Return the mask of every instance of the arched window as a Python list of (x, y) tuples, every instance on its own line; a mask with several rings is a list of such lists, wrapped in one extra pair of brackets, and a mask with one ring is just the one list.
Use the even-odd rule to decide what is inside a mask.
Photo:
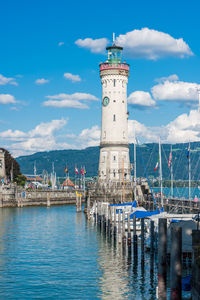
[(114, 113), (113, 118), (114, 123), (116, 120), (116, 115)]
[(113, 82), (114, 88), (116, 85), (116, 79), (114, 79)]

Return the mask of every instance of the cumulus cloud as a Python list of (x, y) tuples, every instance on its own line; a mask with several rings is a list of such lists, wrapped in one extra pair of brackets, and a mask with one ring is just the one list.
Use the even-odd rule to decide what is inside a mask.
[(100, 126), (93, 126), (90, 130), (89, 128), (82, 130), (82, 131), (78, 137), (78, 139), (81, 143), (84, 148), (86, 147), (93, 146), (98, 146), (100, 142), (100, 137), (101, 131), (99, 127)]
[(64, 73), (64, 78), (72, 81), (73, 82), (80, 82), (81, 80), (80, 76), (78, 75), (74, 75), (70, 73)]
[(134, 142), (135, 136), (140, 139), (140, 142), (158, 142), (158, 139), (162, 132), (163, 133), (165, 129), (166, 128), (158, 127), (149, 127), (135, 120), (129, 120), (128, 123), (128, 130), (129, 142)]
[(3, 105), (8, 104), (15, 104), (16, 102), (15, 97), (9, 94), (0, 94), (0, 104), (5, 104)]
[(37, 85), (41, 85), (45, 84), (49, 82), (49, 80), (44, 78), (39, 79), (35, 80), (35, 82)]
[(7, 130), (3, 132), (0, 132), (0, 138), (4, 138), (8, 140), (16, 140), (26, 137), (26, 133), (22, 132), (24, 131), (15, 130), (13, 131), (10, 129)]
[[(61, 119), (59, 120), (53, 120), (50, 122), (43, 122), (38, 125), (33, 129), (27, 132), (25, 132), (18, 130), (14, 130), (14, 131), (10, 129), (2, 132), (0, 132), (0, 139), (9, 142), (6, 148), (10, 149), (14, 155), (30, 154), (39, 151), (45, 151), (57, 149), (65, 149), (73, 146), (68, 144), (64, 142), (59, 142), (55, 134), (55, 133), (63, 128), (67, 123), (67, 119)], [(14, 142), (11, 145), (10, 142)]]
[(132, 105), (139, 108), (141, 107), (142, 108), (155, 107), (156, 103), (154, 99), (153, 100), (149, 92), (140, 91), (136, 91), (132, 93), (131, 93), (127, 99), (128, 100), (128, 104)]
[(58, 46), (63, 46), (64, 44), (64, 42), (60, 42), (59, 41)]
[(11, 78), (6, 77), (1, 74), (0, 75), (0, 85), (4, 85), (9, 84), (17, 86), (18, 84), (15, 79), (10, 77)]
[(192, 110), (187, 114), (181, 114), (174, 120), (165, 126), (161, 126), (155, 127), (147, 126), (135, 120), (129, 120), (128, 124), (129, 136), (129, 141), (132, 142), (134, 141), (134, 136), (139, 137), (142, 142), (158, 142), (160, 136), (163, 143), (183, 143), (196, 141), (200, 141), (200, 112), (196, 110)]
[(172, 56), (173, 57), (184, 58), (184, 57), (193, 55), (192, 51), (186, 43), (182, 38), (176, 39), (166, 33), (151, 29), (147, 28), (143, 28), (140, 30), (134, 30), (125, 34), (121, 34), (116, 40), (116, 44), (124, 47), (124, 51), (125, 55), (134, 58), (144, 58), (152, 60), (156, 60), (160, 58)]
[(154, 98), (154, 99), (158, 100), (175, 101), (186, 101), (186, 102), (190, 101), (194, 101), (198, 100), (198, 94), (197, 89), (200, 88), (200, 85), (194, 83), (179, 81), (171, 81), (167, 80), (165, 81), (160, 83), (152, 87), (151, 91)]
[(170, 75), (167, 77), (156, 78), (154, 81), (158, 82), (171, 81), (178, 81), (179, 79), (178, 75), (174, 74), (173, 74), (171, 75)]
[(80, 47), (88, 49), (93, 53), (104, 53), (106, 47), (109, 42), (110, 41), (106, 38), (94, 39), (90, 38), (87, 38), (83, 39), (79, 39), (74, 43)]
[(167, 138), (167, 142), (174, 143), (179, 143), (193, 141), (200, 141), (200, 112), (196, 110), (192, 110), (187, 114), (183, 114), (179, 116), (173, 121), (169, 123), (166, 127), (166, 128), (168, 132)]
[(97, 97), (88, 93), (79, 93), (69, 94), (61, 93), (57, 95), (47, 96), (46, 97), (51, 100), (48, 100), (43, 103), (44, 106), (48, 106), (62, 108), (71, 108), (86, 109), (90, 108), (86, 104), (81, 102), (82, 101), (97, 101), (98, 99)]

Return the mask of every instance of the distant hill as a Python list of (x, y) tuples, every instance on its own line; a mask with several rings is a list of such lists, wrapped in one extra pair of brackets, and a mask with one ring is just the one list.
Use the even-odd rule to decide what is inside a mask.
[[(99, 147), (90, 147), (82, 150), (60, 150), (45, 152), (40, 152), (26, 156), (21, 156), (16, 159), (19, 164), (23, 174), (33, 174), (34, 162), (36, 162), (37, 170), (37, 174), (42, 174), (42, 170), (46, 170), (49, 174), (52, 170), (52, 163), (54, 162), (56, 174), (60, 177), (65, 176), (65, 165), (67, 164), (70, 176), (74, 177), (74, 169), (76, 164), (79, 170), (81, 166), (85, 166), (87, 172), (87, 176), (96, 176), (98, 172), (99, 154)], [(158, 144), (154, 143), (148, 143), (150, 144), (137, 145), (137, 176), (142, 177), (151, 176), (158, 177), (159, 175), (158, 171), (154, 172), (154, 168), (158, 159)], [(173, 159), (174, 179), (188, 179), (188, 161), (187, 154), (188, 144), (177, 144), (173, 145)], [(191, 145), (191, 161), (192, 179), (198, 180), (200, 176), (200, 142), (193, 142)], [(169, 178), (170, 174), (168, 166), (168, 162), (170, 150), (170, 144), (162, 144), (162, 158), (163, 178)], [(133, 144), (130, 144), (130, 158), (132, 164), (133, 162)]]

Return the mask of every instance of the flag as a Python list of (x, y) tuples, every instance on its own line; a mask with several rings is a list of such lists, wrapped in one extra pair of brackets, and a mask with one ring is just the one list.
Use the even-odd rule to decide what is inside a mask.
[(159, 165), (159, 160), (158, 160), (154, 169), (154, 171), (156, 171)]
[(77, 167), (75, 165), (75, 174), (78, 174), (79, 172)]
[(65, 173), (67, 173), (68, 172), (67, 165), (65, 165)]
[(81, 168), (80, 174), (84, 176), (84, 168)]
[(171, 165), (172, 157), (172, 153), (170, 152), (169, 158), (168, 167), (172, 166)]

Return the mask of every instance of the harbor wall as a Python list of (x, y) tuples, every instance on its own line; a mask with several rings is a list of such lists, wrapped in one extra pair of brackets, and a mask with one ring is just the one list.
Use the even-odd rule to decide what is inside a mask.
[[(26, 190), (20, 188), (20, 189), (13, 185), (13, 186), (6, 187), (8, 186), (2, 187), (1, 185), (0, 190), (0, 207), (13, 207), (34, 206), (55, 205), (76, 204), (76, 191), (74, 190), (50, 190), (44, 191), (46, 190), (34, 190), (30, 191)], [(80, 191), (78, 191), (82, 193), (82, 202), (86, 201), (85, 200), (84, 196), (84, 192)]]

